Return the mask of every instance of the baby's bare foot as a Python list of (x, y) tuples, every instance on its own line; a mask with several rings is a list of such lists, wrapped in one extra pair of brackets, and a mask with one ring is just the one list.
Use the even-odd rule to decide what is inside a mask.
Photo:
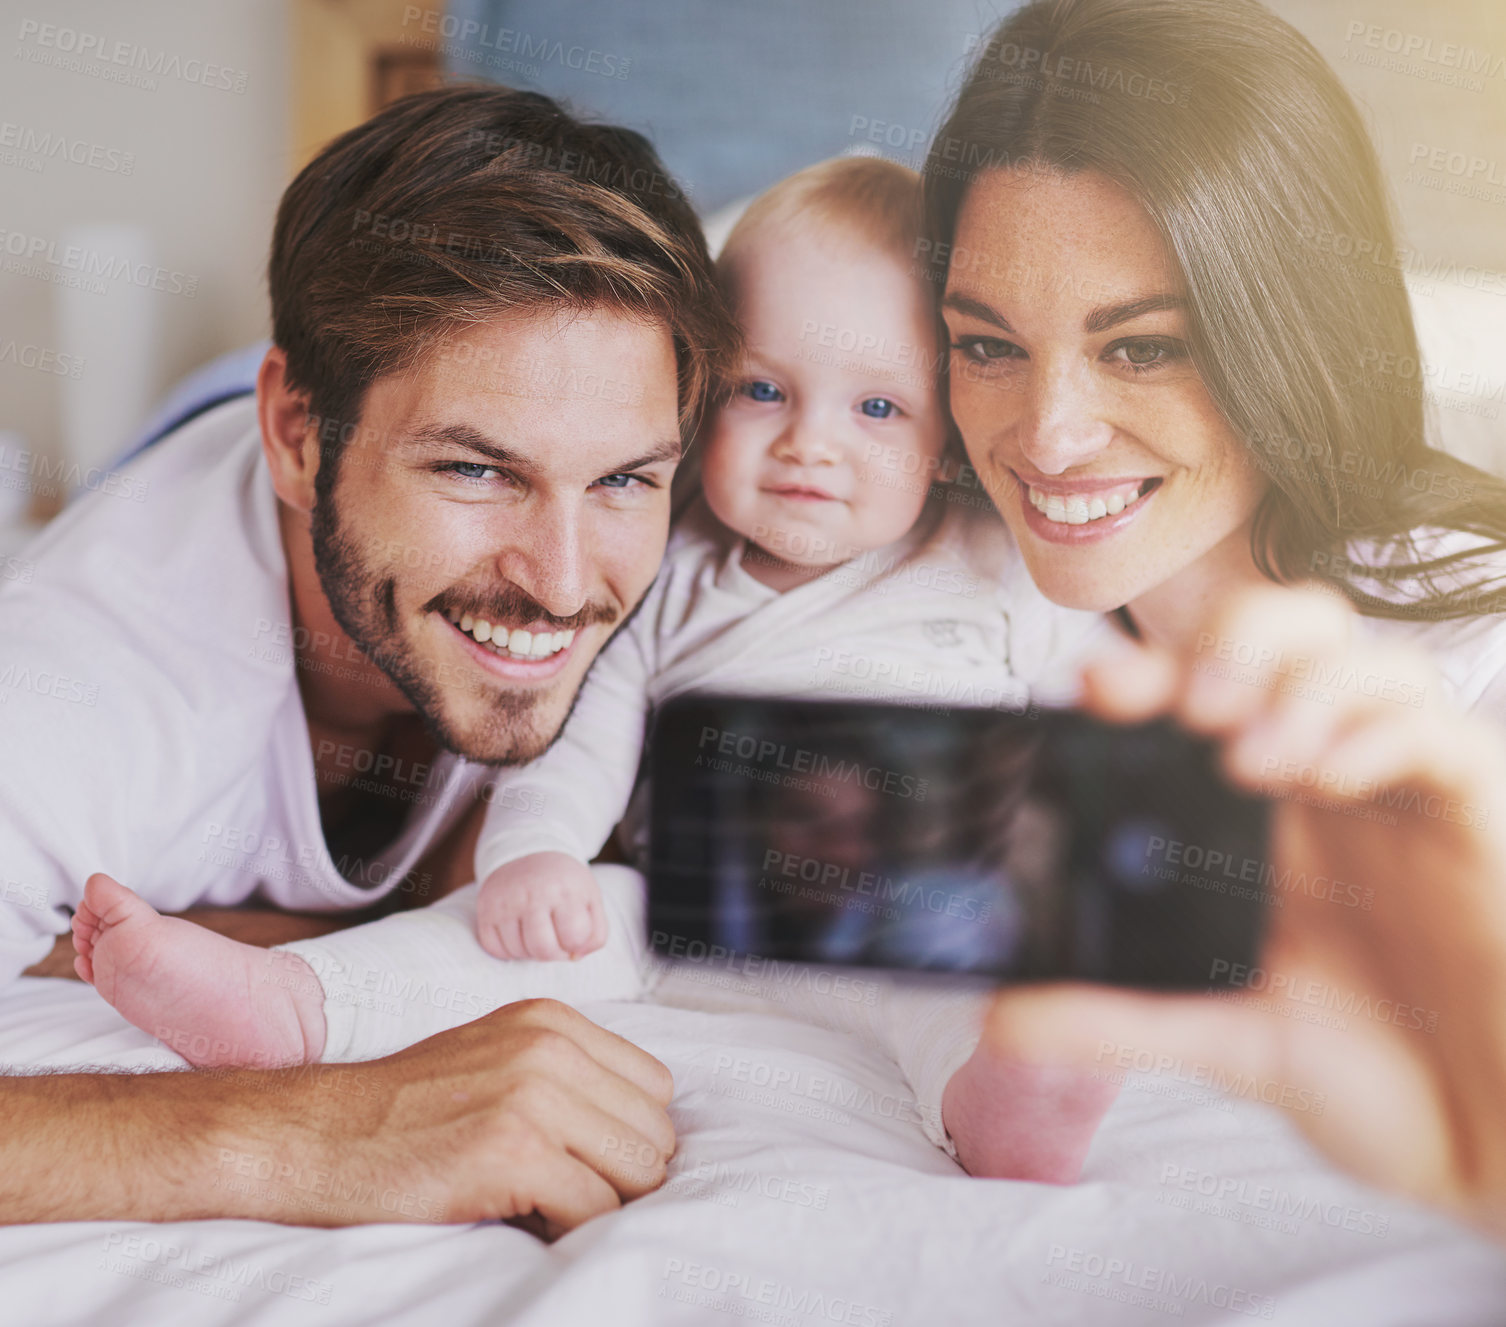
[(956, 1147), (963, 1167), (974, 1176), (1062, 1184), (1076, 1183), (1097, 1126), (1117, 1095), (1118, 1085), (1076, 1069), (1030, 1065), (998, 1057), (984, 1045), (954, 1074), (943, 1093), (942, 1120)]
[(307, 964), (295, 955), (242, 944), (182, 919), (163, 917), (132, 891), (104, 874), (91, 876), (72, 924), (78, 974), (131, 1023), (157, 1037), (197, 1067), (272, 1067), (317, 1061), (325, 1042), (322, 987)]

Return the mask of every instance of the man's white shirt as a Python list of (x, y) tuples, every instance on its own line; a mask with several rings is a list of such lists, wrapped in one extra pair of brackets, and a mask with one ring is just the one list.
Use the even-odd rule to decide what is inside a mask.
[[(108, 872), (163, 911), (240, 903), (255, 894), (282, 908), (318, 911), (360, 908), (398, 887), (430, 844), (489, 788), (492, 771), (444, 752), (428, 770), (406, 771), (412, 808), (391, 843), (372, 857), (332, 859), (321, 827), (309, 730), (295, 674), (295, 634), (275, 496), (261, 450), (254, 400), (247, 398), (218, 406), (132, 460), (130, 497), (90, 493), (63, 512), (20, 555), (26, 576), (0, 588), (0, 877), (0, 983), (46, 955), (93, 872)], [(353, 781), (375, 771), (372, 752), (344, 752)]]

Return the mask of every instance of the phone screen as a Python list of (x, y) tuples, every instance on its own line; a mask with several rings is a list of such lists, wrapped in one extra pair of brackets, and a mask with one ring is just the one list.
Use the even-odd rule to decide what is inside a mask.
[(1156, 988), (1207, 987), (1234, 965), (1255, 962), (1266, 906), (1280, 887), (1267, 850), (1268, 806), (1232, 790), (1219, 775), (1210, 746), (1165, 722), (1119, 727), (1068, 711), (929, 710), (907, 707), (690, 695), (670, 701), (659, 714), (648, 754), (651, 806), (649, 926), (654, 950), (691, 959), (710, 950), (803, 962), (980, 974), (1009, 979), (1077, 978)]

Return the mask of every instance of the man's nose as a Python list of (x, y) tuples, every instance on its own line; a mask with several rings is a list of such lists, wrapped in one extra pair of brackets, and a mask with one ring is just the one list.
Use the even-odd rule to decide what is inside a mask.
[(1058, 475), (1093, 459), (1111, 443), (1114, 427), (1101, 417), (1092, 372), (1084, 365), (1044, 366), (1031, 377), (1020, 424), (1019, 447), (1024, 458), (1043, 475)]
[(511, 511), (496, 564), (504, 577), (555, 617), (566, 618), (580, 612), (587, 602), (587, 571), (590, 559), (586, 526), (580, 504), (565, 498), (549, 499), (538, 497)]

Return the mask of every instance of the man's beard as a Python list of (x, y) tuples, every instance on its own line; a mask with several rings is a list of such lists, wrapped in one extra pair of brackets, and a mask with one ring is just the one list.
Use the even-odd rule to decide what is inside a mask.
[[(537, 711), (551, 698), (548, 692), (485, 686), (464, 676), (456, 686), (469, 684), (469, 690), (486, 702), (484, 718), (475, 731), (461, 731), (448, 711), (445, 693), (430, 667), (426, 672), (403, 634), (396, 602), (396, 579), (370, 566), (361, 556), (357, 542), (342, 526), (332, 491), (317, 499), (312, 512), (311, 534), (316, 571), (336, 621), (372, 663), (394, 683), (413, 706), (431, 736), (442, 747), (479, 763), (501, 766), (524, 764), (537, 758), (557, 739), (564, 723), (551, 732), (540, 732)], [(609, 610), (592, 605), (569, 619), (557, 619), (529, 597), (511, 586), (486, 597), (491, 621), (543, 620), (565, 630), (616, 618)], [(468, 612), (478, 603), (473, 597), (461, 602), (454, 589), (436, 595), (424, 608), (442, 615), (451, 597)]]

